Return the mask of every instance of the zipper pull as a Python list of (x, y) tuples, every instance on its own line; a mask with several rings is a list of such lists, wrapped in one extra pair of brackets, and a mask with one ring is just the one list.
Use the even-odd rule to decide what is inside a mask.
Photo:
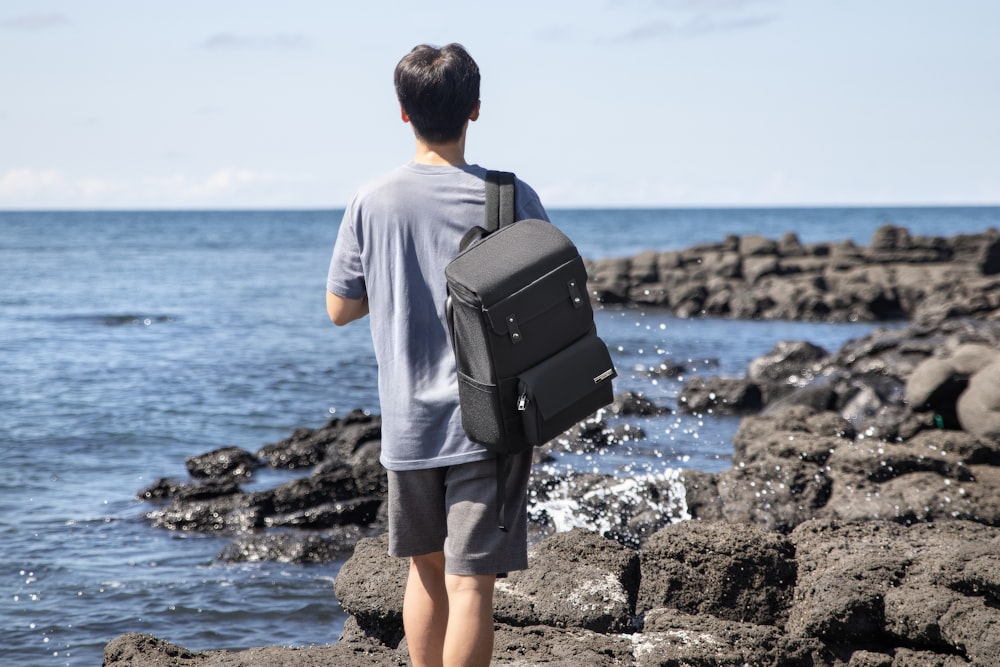
[(517, 411), (525, 411), (528, 400), (527, 394), (523, 393), (519, 397), (517, 403)]

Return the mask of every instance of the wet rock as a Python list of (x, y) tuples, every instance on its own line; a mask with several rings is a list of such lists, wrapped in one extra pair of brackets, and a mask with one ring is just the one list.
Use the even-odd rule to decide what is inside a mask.
[(301, 531), (274, 533), (255, 533), (242, 535), (225, 547), (218, 556), (219, 561), (230, 562), (255, 562), (266, 561), (290, 563), (324, 563), (334, 561), (351, 553), (356, 543), (368, 532), (358, 525), (347, 525), (325, 532), (307, 532)]
[(817, 372), (819, 363), (828, 356), (828, 352), (823, 348), (804, 341), (779, 341), (771, 351), (752, 360), (748, 368), (749, 379), (762, 383), (778, 382), (795, 384), (800, 380), (810, 380)]
[(196, 500), (175, 499), (164, 507), (150, 512), (145, 515), (153, 527), (184, 531), (233, 533), (250, 531), (263, 527), (265, 518), (270, 512), (270, 498), (268, 493), (240, 493), (223, 496)]
[(261, 465), (260, 461), (252, 454), (237, 447), (227, 447), (214, 450), (198, 456), (189, 457), (185, 462), (189, 474), (195, 478), (250, 477), (254, 470), (258, 469)]
[(759, 386), (744, 378), (703, 377), (693, 376), (684, 386), (678, 399), (678, 406), (681, 411), (695, 414), (714, 413), (726, 414), (758, 411), (763, 405), (761, 392)]
[(641, 546), (649, 536), (670, 523), (689, 518), (680, 476), (671, 472), (661, 474), (618, 477), (610, 475), (573, 473), (555, 476), (546, 476), (536, 471), (529, 489), (529, 520), (537, 530), (544, 534), (563, 532), (576, 527), (588, 527), (605, 537), (634, 548)]
[(177, 499), (183, 501), (192, 501), (209, 499), (241, 493), (241, 488), (237, 480), (231, 478), (221, 479), (211, 478), (197, 482), (188, 482), (162, 478), (153, 484), (139, 491), (135, 497), (140, 500), (156, 500)]
[(259, 450), (258, 456), (273, 467), (289, 469), (312, 467), (328, 459), (342, 460), (354, 453), (364, 442), (381, 439), (381, 418), (356, 408), (344, 417), (330, 419), (323, 427), (316, 429), (300, 428), (295, 430), (290, 437), (276, 443), (267, 445)]
[(669, 409), (657, 406), (640, 392), (628, 391), (614, 395), (614, 400), (610, 407), (611, 412), (617, 416), (630, 416), (634, 415), (647, 416), (669, 413)]
[(313, 529), (322, 529), (353, 524), (358, 525), (370, 525), (376, 520), (383, 502), (382, 498), (353, 498), (336, 502), (325, 502), (312, 506), (289, 512), (272, 514), (264, 518), (263, 523), (264, 527), (291, 527)]

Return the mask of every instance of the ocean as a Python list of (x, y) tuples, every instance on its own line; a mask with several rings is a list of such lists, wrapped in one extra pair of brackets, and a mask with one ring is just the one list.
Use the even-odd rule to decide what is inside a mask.
[[(135, 499), (136, 492), (162, 477), (185, 477), (184, 458), (227, 445), (252, 451), (288, 436), (296, 427), (319, 427), (331, 416), (359, 408), (378, 413), (373, 352), (365, 323), (338, 329), (328, 322), (324, 306), (325, 275), (341, 211), (0, 212), (0, 433), (4, 461), (0, 471), (0, 663), (23, 666), (99, 665), (104, 644), (124, 632), (148, 632), (193, 650), (236, 649), (275, 644), (297, 646), (335, 642), (345, 619), (331, 587), (342, 562), (319, 565), (226, 564), (215, 558), (231, 538), (150, 528), (142, 516), (152, 507)], [(906, 226), (913, 234), (946, 236), (1000, 227), (1000, 207), (896, 208), (553, 210), (551, 216), (589, 258), (629, 256), (646, 249), (666, 250), (722, 240), (728, 234), (759, 234), (774, 238), (793, 230), (804, 243), (850, 239), (864, 246), (882, 223)], [(750, 360), (770, 350), (779, 340), (807, 340), (832, 351), (876, 325), (678, 319), (658, 309), (608, 309), (597, 311), (598, 329), (612, 349), (620, 374), (615, 391), (642, 390), (656, 402), (675, 407), (680, 378), (651, 380), (643, 370), (666, 359), (689, 364), (702, 374), (743, 375)], [(647, 437), (600, 453), (565, 453), (554, 466), (626, 475), (667, 474), (686, 467), (718, 472), (730, 466), (737, 417), (670, 415), (638, 420)], [(268, 488), (289, 478), (288, 473), (263, 470), (248, 488)]]

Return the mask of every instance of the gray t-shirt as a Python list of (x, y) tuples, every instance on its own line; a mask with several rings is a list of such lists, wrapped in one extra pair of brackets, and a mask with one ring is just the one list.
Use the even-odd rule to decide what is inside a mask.
[[(479, 166), (432, 166), (412, 162), (390, 172), (360, 189), (346, 210), (337, 237), (327, 279), (327, 289), (334, 294), (352, 300), (368, 295), (372, 336), (377, 360), (382, 421), (382, 464), (389, 470), (398, 471), (439, 467), (491, 458), (491, 452), (468, 439), (461, 425), (455, 362), (445, 317), (446, 284), (443, 270), (458, 252), (461, 238), (472, 227), (483, 224), (486, 170)], [(516, 219), (549, 219), (534, 190), (518, 179), (516, 183)]]

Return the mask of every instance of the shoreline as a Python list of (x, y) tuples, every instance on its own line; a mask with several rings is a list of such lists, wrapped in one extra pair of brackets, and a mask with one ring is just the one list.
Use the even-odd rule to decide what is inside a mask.
[[(609, 519), (605, 535), (535, 524), (534, 558), (578, 564), (560, 572), (562, 587), (541, 581), (541, 568), (514, 574), (498, 588), (497, 665), (572, 654), (563, 664), (661, 664), (657, 658), (708, 659), (708, 648), (677, 641), (678, 633), (703, 633), (731, 657), (710, 664), (783, 664), (781, 654), (828, 665), (981, 664), (1000, 649), (986, 628), (1000, 626), (1000, 529), (1000, 431), (990, 392), (1000, 380), (1000, 237), (995, 230), (941, 241), (885, 226), (867, 249), (848, 244), (796, 245), (788, 235), (776, 242), (749, 236), (675, 253), (644, 253), (634, 258), (594, 262), (592, 290), (597, 301), (667, 307), (676, 313), (773, 318), (793, 311), (802, 317), (874, 318), (903, 313), (912, 321), (905, 330), (879, 330), (830, 354), (793, 341), (752, 362), (744, 378), (689, 378), (680, 408), (700, 414), (728, 412), (744, 415), (734, 442), (734, 466), (723, 473), (684, 472), (685, 508), (694, 521), (675, 522), (682, 511), (657, 502), (671, 491), (651, 481), (624, 495), (612, 475), (575, 475), (567, 485), (579, 512)], [(237, 656), (246, 664), (406, 664), (397, 624), (398, 578), (378, 541), (383, 483), (377, 464), (378, 418), (354, 412), (319, 429), (298, 429), (290, 438), (253, 454), (223, 449), (187, 460), (192, 482), (155, 484), (140, 495), (168, 503), (148, 516), (154, 527), (240, 532), (233, 556), (282, 557), (299, 552), (302, 561), (355, 551), (337, 581), (337, 596), (351, 616), (340, 641), (328, 647), (193, 653), (144, 635), (124, 635), (107, 645), (105, 665), (165, 666), (168, 655), (188, 654), (192, 665), (220, 665)], [(265, 492), (240, 493), (238, 478), (260, 464), (302, 468), (309, 476)], [(577, 430), (571, 438), (597, 447), (614, 445), (615, 435), (596, 426)], [(617, 582), (553, 606), (541, 601), (564, 598), (574, 581)], [(622, 415), (657, 409), (639, 396), (617, 396)], [(306, 528), (312, 539), (273, 539), (264, 528)], [(561, 480), (541, 479), (532, 488), (543, 497)], [(705, 558), (698, 578), (680, 564)], [(928, 574), (928, 563), (937, 563), (939, 577)], [(725, 557), (711, 558), (723, 543)]]

